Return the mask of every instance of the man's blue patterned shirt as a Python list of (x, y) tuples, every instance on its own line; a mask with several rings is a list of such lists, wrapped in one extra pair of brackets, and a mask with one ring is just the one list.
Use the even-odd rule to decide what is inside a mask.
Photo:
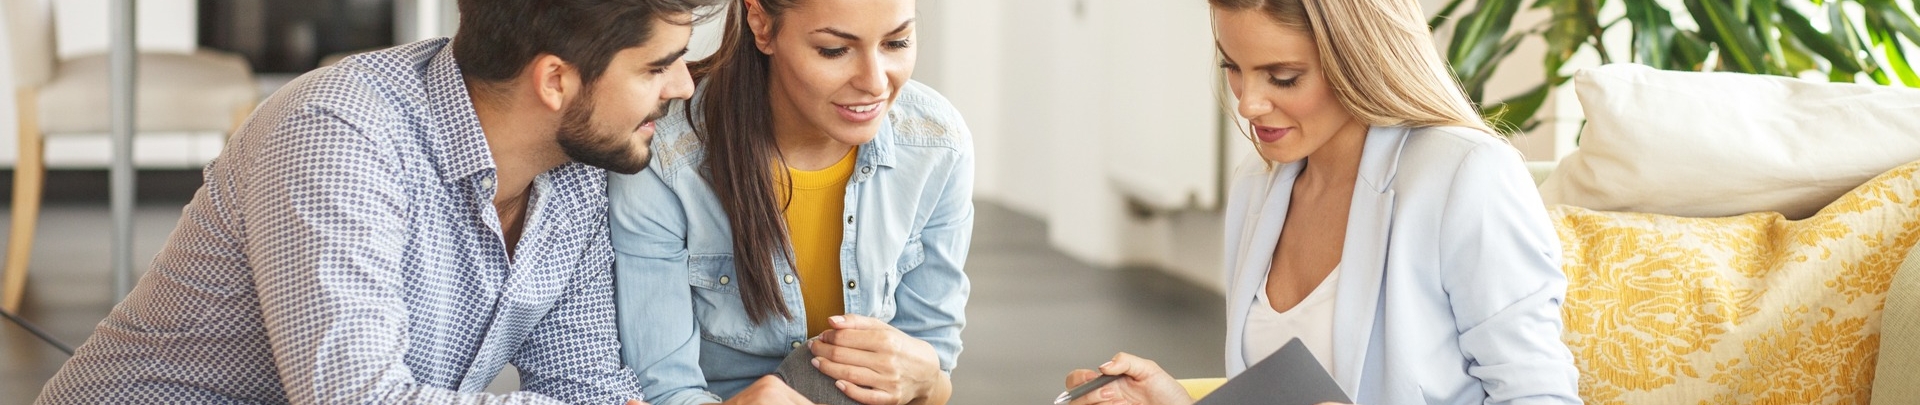
[[(42, 403), (617, 403), (641, 397), (637, 379), (619, 363), (613, 312), (604, 171), (570, 162), (535, 179), (522, 236), (510, 258), (492, 204), (497, 171), (447, 39), (435, 39), (353, 57), (295, 80), (265, 102), (203, 174), (205, 180), (151, 268), (42, 392)], [(519, 370), (524, 391), (500, 396), (482, 391), (509, 362)]]

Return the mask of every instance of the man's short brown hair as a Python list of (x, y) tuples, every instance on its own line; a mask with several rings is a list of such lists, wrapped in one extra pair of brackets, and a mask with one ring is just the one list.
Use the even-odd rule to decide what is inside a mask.
[(719, 4), (723, 0), (458, 0), (459, 27), (452, 44), (454, 56), (465, 76), (485, 82), (498, 83), (509, 81), (539, 54), (551, 54), (576, 66), (584, 83), (592, 83), (603, 73), (614, 55), (624, 49), (640, 46), (649, 39), (654, 24), (663, 22), (691, 24), (695, 21), (666, 21), (667, 16), (694, 12), (698, 8)]

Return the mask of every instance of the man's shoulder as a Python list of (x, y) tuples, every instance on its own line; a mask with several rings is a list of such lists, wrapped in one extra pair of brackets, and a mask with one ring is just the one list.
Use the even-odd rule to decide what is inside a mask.
[(337, 117), (353, 124), (369, 124), (423, 117), (428, 104), (427, 83), (431, 79), (429, 65), (447, 44), (446, 39), (435, 39), (350, 56), (333, 65), (316, 69), (291, 82), (271, 96), (266, 104), (281, 104), (285, 107), (307, 112), (317, 112)]
[(567, 211), (588, 217), (604, 217), (608, 199), (607, 194), (608, 174), (607, 170), (576, 162), (570, 162), (551, 171), (549, 176), (554, 192), (562, 196), (568, 206)]

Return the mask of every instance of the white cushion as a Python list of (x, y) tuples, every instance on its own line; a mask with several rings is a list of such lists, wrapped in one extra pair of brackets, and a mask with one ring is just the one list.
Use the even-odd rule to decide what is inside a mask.
[[(203, 50), (192, 54), (141, 52), (137, 58), (135, 122), (136, 131), (223, 132), (230, 129), (239, 109), (253, 106), (257, 92), (249, 66), (244, 58), (231, 53)], [(39, 112), (42, 131), (49, 135), (64, 133), (97, 133), (110, 131), (108, 62), (106, 54), (96, 54), (61, 61), (52, 80), (39, 89)]]
[(1588, 119), (1580, 140), (1580, 149), (1565, 158), (1540, 189), (1545, 202), (1609, 211), (1628, 211), (1692, 217), (1719, 217), (1773, 210), (1793, 219), (1808, 217), (1849, 190), (1894, 167), (1920, 159), (1920, 90), (1896, 87), (1819, 82), (1782, 77), (1743, 74), (1662, 71), (1639, 65), (1616, 64), (1582, 70), (1575, 75), (1575, 89)]

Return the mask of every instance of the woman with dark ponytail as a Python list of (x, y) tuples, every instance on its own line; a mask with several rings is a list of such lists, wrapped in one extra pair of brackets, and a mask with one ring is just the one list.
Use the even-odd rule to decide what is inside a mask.
[(692, 67), (697, 87), (695, 99), (658, 122), (649, 171), (610, 179), (612, 238), (616, 251), (616, 297), (624, 363), (640, 376), (647, 400), (656, 405), (719, 403), (814, 403), (771, 374), (791, 352), (812, 352), (814, 367), (848, 398), (864, 404), (944, 404), (949, 396), (969, 285), (963, 269), (972, 230), (973, 149), (969, 132), (951, 104), (932, 89), (909, 79), (915, 63), (914, 0), (740, 0), (731, 5), (720, 50)]

